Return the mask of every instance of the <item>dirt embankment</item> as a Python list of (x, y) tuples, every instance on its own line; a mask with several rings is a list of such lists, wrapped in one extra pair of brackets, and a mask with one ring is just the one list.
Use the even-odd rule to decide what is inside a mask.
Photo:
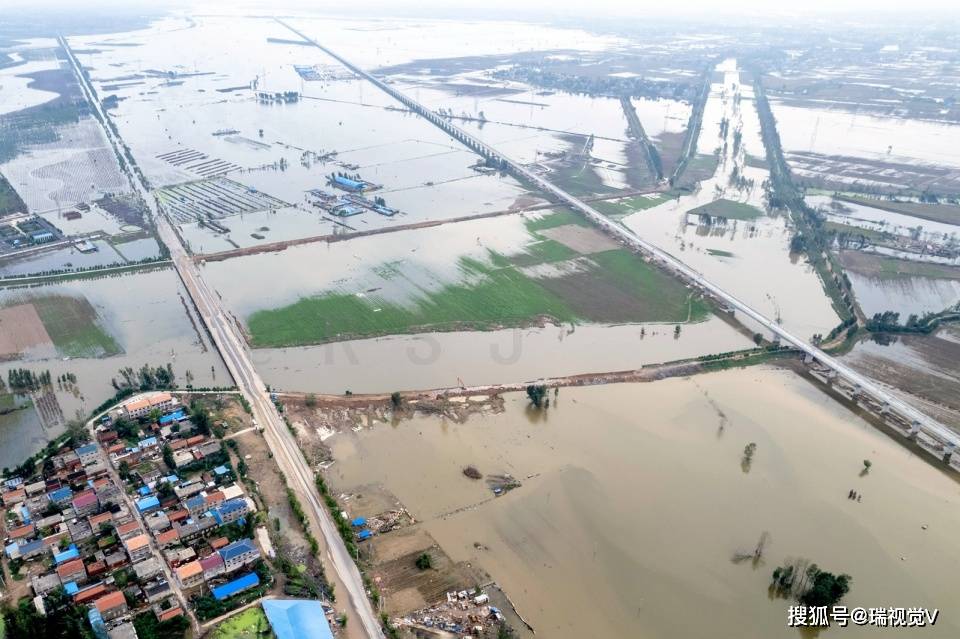
[[(402, 410), (443, 414), (453, 419), (467, 416), (484, 405), (479, 398), (503, 401), (498, 397), (501, 393), (523, 391), (530, 384), (541, 384), (551, 387), (581, 386), (629, 382), (650, 382), (671, 377), (691, 375), (715, 369), (707, 363), (695, 359), (649, 366), (639, 369), (599, 373), (586, 373), (528, 381), (476, 386), (463, 386), (399, 392)], [(331, 395), (296, 392), (277, 392), (278, 397), (287, 408), (290, 415), (298, 414), (304, 409), (319, 411), (329, 416), (331, 425), (338, 423), (365, 426), (362, 420), (391, 421), (393, 397), (390, 393), (370, 394)], [(746, 353), (719, 358), (713, 362), (728, 361), (734, 366)], [(788, 352), (785, 357), (793, 357)]]

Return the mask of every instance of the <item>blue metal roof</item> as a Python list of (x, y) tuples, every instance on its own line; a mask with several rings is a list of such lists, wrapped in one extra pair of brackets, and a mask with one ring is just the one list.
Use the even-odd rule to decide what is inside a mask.
[(230, 471), (225, 465), (221, 465), (215, 468), (214, 467), (213, 472), (218, 475), (224, 475), (230, 472)]
[(158, 508), (160, 504), (158, 497), (154, 495), (155, 496), (146, 497), (137, 501), (137, 507), (140, 512), (144, 512), (151, 509)]
[(78, 586), (75, 581), (71, 581), (64, 585), (64, 589), (67, 594), (72, 596), (76, 594), (79, 590)]
[(79, 455), (84, 455), (96, 452), (97, 448), (96, 444), (88, 444), (75, 449), (75, 452)]
[(223, 502), (217, 510), (222, 513), (228, 513), (247, 508), (245, 499), (237, 497)]
[(73, 493), (70, 487), (65, 486), (48, 493), (48, 498), (52, 501), (57, 502), (66, 501), (71, 498)]
[(262, 606), (274, 633), (277, 639), (334, 639), (320, 601), (314, 600), (282, 599), (270, 599), (262, 601)]
[(19, 510), (20, 516), (24, 524), (28, 524), (31, 522), (31, 518), (29, 510), (24, 504), (19, 505)]
[(45, 542), (41, 539), (35, 540), (20, 544), (19, 548), (19, 552), (21, 556), (25, 556), (43, 548)]
[(54, 553), (53, 557), (55, 564), (58, 565), (65, 562), (79, 557), (79, 552), (77, 548), (74, 544), (71, 544), (68, 549), (59, 553)]
[(257, 586), (260, 582), (256, 573), (251, 572), (227, 583), (212, 589), (212, 594), (216, 599), (221, 601), (247, 589)]
[(206, 496), (198, 494), (189, 498), (184, 502), (186, 507), (191, 510), (196, 507), (205, 505), (206, 501)]
[(345, 186), (349, 188), (358, 190), (366, 187), (366, 183), (341, 176), (335, 176), (334, 181), (338, 184)]
[(245, 499), (240, 498), (235, 498), (225, 502), (219, 507), (213, 510), (212, 513), (219, 525), (224, 524), (225, 516), (238, 510), (243, 510), (245, 513), (246, 505)]
[(137, 443), (140, 448), (146, 448), (152, 446), (156, 446), (158, 442), (156, 437), (148, 437)]
[(219, 551), (221, 556), (225, 562), (245, 553), (256, 549), (251, 539), (241, 539), (226, 546)]
[(146, 496), (150, 495), (152, 491), (151, 490), (149, 486), (141, 486), (138, 490), (139, 494), (142, 496)]

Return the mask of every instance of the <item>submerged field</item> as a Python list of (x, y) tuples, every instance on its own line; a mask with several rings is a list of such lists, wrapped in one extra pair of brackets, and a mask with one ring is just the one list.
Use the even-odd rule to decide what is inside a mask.
[(0, 310), (0, 323), (3, 329), (3, 335), (0, 339), (0, 355), (16, 358), (28, 349), (52, 345), (61, 357), (104, 357), (121, 353), (121, 348), (114, 339), (103, 327), (96, 311), (86, 298), (63, 295), (43, 295), (35, 297), (25, 296), (19, 300), (9, 299)]
[(720, 218), (738, 220), (752, 220), (757, 218), (763, 216), (763, 212), (755, 206), (727, 199), (720, 199), (690, 210), (690, 214), (697, 215), (707, 215)]
[(669, 199), (668, 194), (657, 193), (626, 197), (621, 199), (600, 201), (592, 203), (593, 208), (614, 219), (618, 219), (636, 212), (650, 208), (661, 204)]
[(586, 227), (579, 217), (564, 212), (524, 220), (525, 239), (515, 249), (485, 246), (490, 238), (479, 235), (476, 241), (484, 249), (452, 257), (445, 276), (438, 282), (423, 282), (421, 266), (408, 260), (383, 261), (372, 268), (380, 285), (357, 291), (350, 281), (279, 307), (252, 312), (247, 322), (251, 343), (257, 347), (295, 346), (340, 339), (400, 333), (463, 330), (487, 330), (545, 322), (562, 323), (682, 322), (703, 320), (710, 312), (704, 301), (693, 298), (683, 285), (667, 276), (592, 228)]

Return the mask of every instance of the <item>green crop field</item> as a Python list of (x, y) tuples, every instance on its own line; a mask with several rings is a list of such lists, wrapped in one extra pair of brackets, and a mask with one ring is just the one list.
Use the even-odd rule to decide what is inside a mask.
[[(576, 223), (580, 216), (570, 213), (558, 213), (526, 221), (532, 240), (522, 253), (507, 255), (489, 251), (486, 258), (461, 257), (458, 261), (459, 277), (438, 288), (426, 288), (406, 278), (399, 264), (381, 264), (372, 270), (390, 275), (390, 279), (404, 279), (403, 285), (416, 291), (401, 303), (371, 295), (360, 296), (345, 290), (329, 290), (280, 308), (256, 311), (246, 320), (251, 344), (255, 347), (278, 347), (321, 343), (329, 341), (402, 333), (462, 330), (492, 330), (503, 327), (524, 326), (545, 318), (557, 323), (580, 322), (679, 322), (703, 320), (710, 312), (706, 302), (692, 297), (686, 287), (625, 249), (609, 249), (583, 256), (562, 243), (540, 237), (537, 231)], [(528, 275), (526, 267), (549, 264), (557, 265), (556, 275), (545, 277)]]
[(858, 227), (831, 221), (824, 222), (824, 228), (829, 231), (846, 234), (853, 238), (861, 236), (873, 242), (882, 242), (891, 240), (895, 237), (894, 234), (884, 231), (880, 231)]
[(106, 357), (122, 352), (118, 344), (100, 325), (96, 311), (87, 299), (58, 295), (50, 295), (30, 299), (47, 332), (57, 349), (63, 356), (74, 357)]
[(537, 217), (529, 217), (525, 219), (524, 224), (528, 231), (535, 235), (537, 231), (547, 230), (549, 229), (572, 224), (589, 228), (590, 224), (581, 214), (568, 210), (560, 210)]
[(213, 639), (270, 639), (274, 637), (265, 614), (260, 606), (254, 606), (242, 612), (233, 616), (217, 625), (212, 634)]
[(531, 266), (544, 263), (549, 263), (571, 259), (577, 257), (577, 253), (565, 245), (550, 239), (544, 239), (528, 245), (523, 253), (509, 257), (509, 262), (517, 266)]
[(696, 215), (707, 214), (713, 217), (720, 217), (728, 219), (741, 220), (752, 220), (763, 216), (763, 212), (755, 206), (725, 199), (721, 199), (690, 210), (690, 213)]

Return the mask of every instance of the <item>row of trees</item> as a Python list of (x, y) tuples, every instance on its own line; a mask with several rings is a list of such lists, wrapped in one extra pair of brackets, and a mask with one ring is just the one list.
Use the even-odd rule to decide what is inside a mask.
[(136, 371), (131, 367), (125, 367), (119, 370), (120, 380), (112, 378), (111, 383), (118, 392), (125, 389), (136, 389), (140, 391), (145, 391), (176, 388), (175, 377), (171, 363), (168, 362), (165, 366), (152, 367), (146, 364)]
[[(52, 383), (51, 373), (47, 370), (37, 374), (28, 369), (18, 368), (8, 370), (8, 386), (11, 393), (20, 393), (35, 392), (46, 386), (50, 386)], [(3, 391), (2, 381), (0, 381), (0, 392)]]
[(915, 314), (909, 315), (905, 323), (900, 324), (900, 313), (892, 311), (885, 311), (874, 315), (866, 321), (865, 328), (871, 332), (923, 333), (927, 334), (933, 331), (939, 323), (940, 315), (933, 313), (925, 313), (922, 317)]

